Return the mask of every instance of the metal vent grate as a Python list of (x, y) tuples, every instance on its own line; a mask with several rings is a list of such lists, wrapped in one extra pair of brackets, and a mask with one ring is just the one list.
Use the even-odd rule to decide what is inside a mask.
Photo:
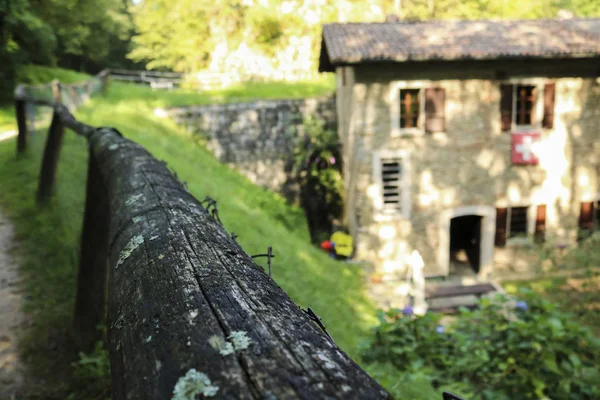
[(401, 194), (401, 183), (403, 170), (402, 165), (402, 160), (398, 158), (381, 159), (381, 168), (383, 207), (384, 212), (396, 212), (402, 209)]

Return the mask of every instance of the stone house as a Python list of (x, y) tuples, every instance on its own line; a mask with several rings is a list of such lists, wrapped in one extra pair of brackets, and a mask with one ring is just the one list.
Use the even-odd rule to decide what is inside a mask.
[(383, 272), (401, 271), (414, 249), (419, 252), (424, 262), (425, 276), (469, 275), (480, 280), (527, 268), (537, 242), (561, 245), (575, 245), (581, 229), (592, 230), (600, 225), (600, 19), (565, 19), (561, 20), (408, 22), (327, 24), (323, 28), (319, 71), (336, 73), (338, 129), (343, 148), (346, 212), (346, 221), (355, 240), (357, 258), (370, 261)]

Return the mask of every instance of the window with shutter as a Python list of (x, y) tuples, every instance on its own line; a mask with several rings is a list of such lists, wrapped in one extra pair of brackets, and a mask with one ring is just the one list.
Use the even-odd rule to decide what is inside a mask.
[(535, 228), (534, 237), (537, 242), (543, 242), (545, 239), (545, 233), (546, 227), (545, 229), (546, 211), (546, 205), (537, 205), (536, 215)]
[(441, 132), (445, 131), (445, 90), (442, 88), (427, 88), (425, 91), (425, 131), (430, 133), (437, 132)]
[[(496, 246), (501, 247), (505, 246), (507, 242), (514, 244), (526, 244), (528, 240), (528, 236), (532, 233), (529, 229), (529, 206), (522, 206), (516, 207), (512, 206), (505, 208), (497, 208), (496, 225), (496, 237), (495, 242)], [(541, 205), (537, 207), (534, 237), (543, 240), (545, 233), (545, 225), (546, 205)]]
[(408, 158), (406, 153), (402, 151), (393, 152), (387, 151), (375, 152), (374, 163), (374, 176), (379, 189), (380, 195), (376, 202), (376, 207), (380, 215), (387, 216), (400, 216), (409, 217), (410, 201), (408, 163)]
[[(542, 87), (540, 84), (528, 83), (523, 84), (502, 84), (500, 87), (501, 97), (500, 101), (501, 123), (501, 127), (502, 131), (509, 131), (514, 128), (536, 128), (543, 127), (549, 129), (553, 127), (555, 94), (555, 83), (547, 83)], [(543, 91), (543, 96), (538, 95)], [(543, 105), (543, 115), (541, 114), (542, 108)]]
[(594, 202), (582, 202), (580, 206), (579, 228), (582, 230), (593, 230), (594, 226)]

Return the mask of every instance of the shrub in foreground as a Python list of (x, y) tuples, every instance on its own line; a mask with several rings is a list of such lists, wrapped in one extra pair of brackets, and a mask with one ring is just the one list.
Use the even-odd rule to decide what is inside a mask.
[(375, 330), (375, 336), (363, 354), (365, 361), (376, 363), (390, 363), (401, 375), (428, 375), (434, 387), (460, 387), (465, 398), (482, 399), (585, 399), (600, 398), (600, 342), (587, 328), (582, 326), (569, 314), (560, 312), (555, 305), (544, 300), (532, 292), (522, 292), (518, 301), (499, 294), (495, 299), (483, 299), (475, 311), (461, 310), (460, 314), (444, 325), (440, 323), (441, 315), (427, 314), (421, 317), (412, 315), (409, 310), (393, 310), (380, 314), (380, 324)]

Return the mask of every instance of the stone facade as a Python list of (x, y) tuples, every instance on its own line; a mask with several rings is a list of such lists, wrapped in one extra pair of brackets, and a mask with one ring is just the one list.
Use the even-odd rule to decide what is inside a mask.
[[(533, 252), (531, 241), (538, 205), (546, 205), (546, 239), (570, 245), (575, 243), (581, 202), (599, 200), (600, 150), (600, 85), (596, 77), (598, 67), (584, 61), (567, 62), (548, 60), (540, 62), (505, 62), (372, 64), (337, 68), (338, 128), (343, 147), (346, 196), (346, 219), (357, 245), (357, 258), (371, 261), (383, 271), (401, 268), (408, 255), (416, 249), (425, 261), (425, 275), (449, 275), (449, 220), (464, 215), (481, 216), (481, 268), (478, 277), (486, 279), (508, 271), (528, 268)], [(501, 131), (500, 100), (500, 85), (504, 83), (526, 83), (541, 88), (548, 82), (556, 83), (553, 129), (542, 129), (540, 122), (529, 128), (542, 134), (537, 150), (539, 165), (512, 165), (511, 160), (512, 132)], [(394, 107), (398, 107), (400, 88), (440, 87), (445, 89), (445, 132), (432, 133), (417, 132), (395, 134)], [(376, 175), (377, 154), (397, 154), (402, 154), (407, 191), (402, 215), (382, 215), (377, 206), (381, 201), (381, 189)], [(528, 238), (509, 239), (505, 247), (494, 247), (497, 207), (528, 206)]]
[(289, 198), (294, 198), (297, 194), (297, 186), (292, 175), (293, 163), (293, 151), (296, 140), (304, 134), (303, 123), (305, 118), (312, 117), (322, 120), (326, 129), (336, 129), (335, 97), (325, 97), (310, 99), (288, 100), (272, 100), (216, 105), (192, 106), (169, 109), (166, 113), (189, 131), (200, 136), (206, 140), (207, 146), (221, 161), (234, 167), (257, 184), (280, 193)]

